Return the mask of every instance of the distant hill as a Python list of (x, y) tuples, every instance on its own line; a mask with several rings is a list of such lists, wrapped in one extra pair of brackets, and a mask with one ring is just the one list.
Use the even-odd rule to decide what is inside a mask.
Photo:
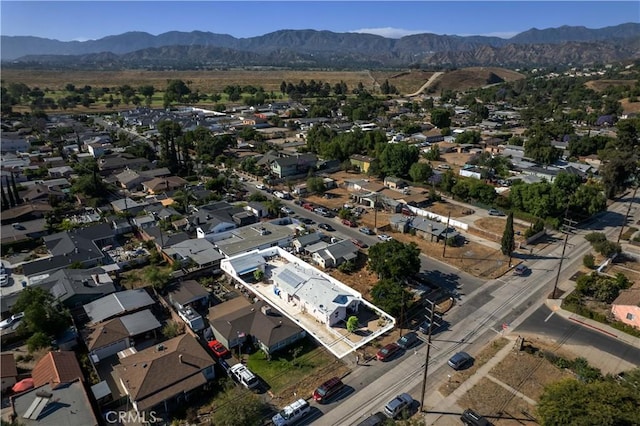
[(83, 42), (64, 42), (42, 38), (21, 36), (1, 36), (3, 67), (47, 68), (51, 66), (74, 69), (116, 69), (139, 68), (162, 69), (192, 69), (213, 67), (261, 66), (300, 68), (311, 67), (350, 68), (386, 68), (414, 66), (504, 66), (578, 64), (626, 60), (640, 58), (640, 24), (629, 23), (600, 29), (566, 26), (541, 30), (531, 29), (508, 39), (495, 37), (419, 34), (393, 39), (375, 35), (311, 30), (282, 30), (256, 37), (238, 39), (229, 35), (198, 31), (188, 32), (168, 32), (156, 36), (142, 32), (131, 32)]

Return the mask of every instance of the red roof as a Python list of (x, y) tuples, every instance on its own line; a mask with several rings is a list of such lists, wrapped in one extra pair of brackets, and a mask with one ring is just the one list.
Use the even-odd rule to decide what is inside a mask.
[(49, 383), (53, 386), (62, 383), (69, 383), (79, 378), (82, 382), (84, 379), (81, 368), (74, 352), (68, 351), (58, 351), (56, 352), (50, 352), (38, 361), (32, 372), (32, 376), (34, 380), (34, 385), (36, 388)]

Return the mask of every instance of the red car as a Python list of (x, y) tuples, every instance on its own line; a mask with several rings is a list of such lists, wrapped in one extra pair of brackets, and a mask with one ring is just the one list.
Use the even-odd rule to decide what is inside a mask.
[(385, 346), (378, 351), (376, 355), (376, 358), (381, 361), (385, 361), (389, 359), (401, 349), (400, 346), (395, 343), (390, 343)]
[(358, 239), (351, 239), (352, 243), (358, 247), (364, 249), (368, 247), (368, 245), (362, 241)]
[(216, 356), (220, 358), (224, 358), (230, 354), (229, 350), (222, 344), (218, 341), (217, 340), (213, 340), (208, 343), (209, 348), (211, 349)]
[(344, 219), (342, 220), (342, 224), (343, 224), (350, 227), (355, 227), (358, 225), (355, 222), (348, 219)]

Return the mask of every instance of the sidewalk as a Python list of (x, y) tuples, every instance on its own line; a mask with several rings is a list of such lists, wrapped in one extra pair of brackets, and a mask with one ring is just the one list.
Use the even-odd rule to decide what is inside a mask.
[[(490, 378), (489, 372), (507, 356), (513, 349), (515, 342), (515, 338), (508, 336), (504, 336), (513, 341), (503, 348), (494, 356), (483, 365), (470, 377), (448, 396), (444, 397), (439, 391), (431, 392), (428, 396), (424, 403), (425, 408), (428, 412), (424, 417), (425, 421), (424, 425), (436, 425), (441, 426), (456, 425), (460, 424), (459, 416), (454, 416), (450, 413), (462, 413), (467, 407), (461, 407), (456, 403), (461, 397), (478, 383), (482, 378)], [(438, 412), (430, 412), (430, 410), (435, 410)]]
[(640, 348), (640, 338), (632, 336), (605, 324), (599, 322), (579, 315), (561, 308), (562, 298), (558, 299), (547, 299), (546, 304), (553, 312), (569, 320), (593, 329), (610, 336), (618, 339), (632, 346)]

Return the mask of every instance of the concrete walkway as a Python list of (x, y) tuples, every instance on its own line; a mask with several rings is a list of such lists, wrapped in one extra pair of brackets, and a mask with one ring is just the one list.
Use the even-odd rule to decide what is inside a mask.
[[(425, 401), (425, 407), (428, 412), (425, 416), (425, 425), (460, 425), (459, 417), (450, 415), (450, 413), (462, 413), (466, 407), (461, 407), (457, 405), (457, 401), (483, 378), (489, 378), (504, 387), (515, 393), (516, 391), (509, 386), (501, 382), (497, 379), (490, 377), (489, 372), (505, 358), (513, 350), (515, 342), (514, 340), (503, 348), (493, 357), (484, 364), (470, 377), (449, 395), (445, 397), (438, 391), (431, 393)], [(517, 392), (518, 396), (524, 397), (525, 396)], [(434, 409), (438, 412), (429, 412)]]

